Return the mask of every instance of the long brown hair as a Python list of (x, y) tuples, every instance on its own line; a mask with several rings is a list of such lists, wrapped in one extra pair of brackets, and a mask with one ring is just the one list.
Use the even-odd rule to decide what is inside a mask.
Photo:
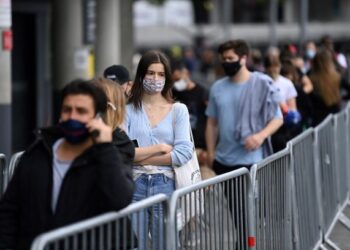
[(165, 84), (163, 89), (161, 93), (164, 98), (169, 102), (173, 102), (172, 93), (172, 88), (173, 84), (171, 76), (171, 71), (169, 61), (166, 55), (159, 51), (153, 50), (147, 52), (142, 56), (138, 65), (135, 78), (134, 83), (131, 90), (129, 99), (129, 103), (132, 103), (136, 109), (141, 109), (142, 99), (144, 92), (143, 84), (143, 80), (150, 65), (155, 63), (159, 63), (163, 64), (165, 73)]
[(312, 72), (310, 75), (310, 80), (313, 82), (315, 94), (321, 97), (327, 106), (331, 106), (337, 104), (339, 104), (340, 100), (340, 84), (341, 78), (340, 74), (336, 70), (336, 68), (333, 61), (331, 53), (327, 49), (323, 49), (318, 51), (312, 62)]
[[(113, 130), (120, 126), (124, 121), (126, 111), (125, 108), (126, 102), (124, 92), (119, 84), (111, 80), (104, 78), (97, 78), (93, 80), (93, 83), (100, 87), (103, 90), (107, 97), (109, 104), (107, 102), (107, 110), (102, 118), (107, 125), (111, 126)], [(115, 106), (115, 111), (114, 109)]]

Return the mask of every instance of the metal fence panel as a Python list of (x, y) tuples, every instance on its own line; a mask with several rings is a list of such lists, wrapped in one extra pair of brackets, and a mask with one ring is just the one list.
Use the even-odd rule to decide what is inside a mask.
[(3, 191), (4, 193), (6, 189), (8, 184), (12, 177), (15, 169), (21, 157), (24, 152), (23, 150), (12, 155), (9, 163), (7, 167), (5, 167), (3, 175), (4, 179), (3, 180)]
[[(163, 194), (159, 194), (130, 205), (126, 208), (118, 212), (112, 212), (48, 232), (38, 236), (32, 244), (31, 250), (65, 250), (88, 249), (94, 250), (145, 249), (157, 249), (161, 250), (166, 248), (166, 239), (164, 214), (167, 214), (167, 196)], [(160, 218), (156, 221), (151, 219), (156, 217)]]
[(260, 250), (281, 249), (287, 250), (289, 249), (293, 249), (292, 232), (292, 183), (291, 178), (292, 174), (289, 149), (285, 149), (285, 150), (278, 152), (255, 165), (251, 170), (255, 200), (256, 230), (256, 248)]
[(168, 232), (169, 245), (170, 249), (249, 249), (254, 249), (255, 244), (254, 229), (254, 208), (249, 171), (244, 168), (200, 182), (194, 185), (177, 190), (173, 194), (170, 201)]
[(22, 151), (18, 152), (12, 155), (8, 168), (8, 182), (11, 179), (17, 166), (20, 159), (24, 152), (25, 151)]
[(333, 129), (333, 116), (329, 115), (324, 121), (315, 128), (315, 134), (317, 153), (318, 164), (317, 165), (320, 171), (321, 183), (322, 202), (323, 218), (323, 223), (322, 228), (325, 233), (330, 227), (335, 217), (338, 210), (339, 201), (338, 200), (337, 193), (338, 189), (337, 184), (336, 160), (334, 143), (335, 144)]
[(334, 142), (336, 157), (336, 166), (337, 176), (336, 174), (337, 179), (336, 183), (338, 184), (338, 190), (337, 194), (339, 195), (338, 200), (339, 198), (340, 205), (347, 201), (348, 195), (348, 165), (347, 167), (348, 162), (347, 160), (349, 152), (348, 141), (348, 130), (347, 132), (348, 124), (348, 120), (347, 111), (346, 109), (341, 112), (335, 115), (334, 116), (334, 137), (335, 141)]
[[(320, 247), (323, 239), (327, 242), (327, 232), (335, 221), (341, 203), (347, 199), (350, 185), (349, 155), (350, 145), (350, 103), (346, 110), (334, 116), (330, 115), (318, 127), (306, 131), (289, 142), (286, 149), (271, 156), (252, 167), (251, 174), (244, 168), (206, 180), (191, 186), (176, 190), (168, 203), (166, 195), (157, 195), (136, 203), (117, 213), (110, 213), (40, 235), (32, 245), (32, 250), (71, 249), (195, 249), (267, 249), (314, 249)], [(22, 152), (11, 157), (8, 173), (10, 179)], [(7, 183), (1, 178), (0, 188), (4, 188)]]
[(6, 175), (7, 177), (6, 170), (6, 158), (4, 154), (0, 154), (0, 197), (1, 197), (5, 189)]
[(309, 129), (289, 142), (287, 147), (290, 147), (291, 151), (293, 173), (293, 201), (293, 228), (295, 244), (295, 249), (312, 249), (321, 243), (322, 239), (320, 228), (321, 220), (320, 222), (319, 194), (319, 190), (317, 190), (318, 182), (318, 174), (315, 168), (315, 161), (314, 138), (313, 129)]
[[(347, 140), (349, 147), (348, 149), (350, 150), (350, 102), (348, 102), (348, 104), (346, 108), (347, 115), (348, 119), (346, 130)], [(346, 154), (348, 158), (347, 159), (347, 163), (348, 163), (347, 167), (348, 173), (348, 182), (349, 192), (350, 190), (350, 157), (349, 150), (347, 154)]]

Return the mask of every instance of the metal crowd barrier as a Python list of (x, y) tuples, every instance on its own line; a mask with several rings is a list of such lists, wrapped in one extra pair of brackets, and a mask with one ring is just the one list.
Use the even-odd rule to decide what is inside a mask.
[(7, 177), (6, 170), (6, 158), (4, 154), (0, 154), (0, 197), (1, 197), (5, 189), (6, 175)]
[(349, 167), (347, 166), (348, 162), (348, 156), (350, 152), (348, 141), (349, 126), (348, 123), (347, 109), (345, 109), (334, 116), (334, 138), (336, 143), (334, 143), (336, 155), (335, 159), (336, 161), (337, 180), (338, 187), (337, 185), (338, 190), (337, 194), (339, 195), (338, 198), (340, 202), (340, 205), (347, 201), (348, 197), (349, 185), (348, 186)]
[(254, 216), (254, 211), (253, 196), (251, 186), (251, 181), (248, 169), (243, 168), (227, 173), (175, 191), (171, 197), (169, 208), (168, 231), (168, 240), (170, 249), (241, 249), (255, 249)]
[[(348, 123), (346, 128), (346, 132), (345, 136), (347, 136), (347, 139), (349, 148), (348, 148), (349, 150), (346, 155), (348, 156), (348, 165), (350, 165), (350, 153), (349, 155), (350, 147), (350, 102), (349, 102), (346, 107), (346, 112), (348, 120), (347, 119)], [(350, 197), (350, 166), (347, 166), (348, 172), (348, 179), (349, 195)]]
[[(348, 192), (346, 197), (345, 195), (345, 200), (342, 200), (342, 205), (339, 212), (338, 212), (337, 216), (340, 222), (349, 230), (350, 230), (350, 220), (349, 218), (344, 212), (346, 208), (349, 209), (350, 207), (350, 199), (349, 201), (350, 195), (350, 153), (349, 155), (350, 149), (350, 102), (348, 102), (345, 111), (347, 119), (347, 121), (343, 136), (344, 137), (346, 137), (347, 147), (345, 150), (341, 149), (344, 153), (346, 157), (346, 160), (344, 165), (341, 161), (338, 161), (340, 168), (337, 168), (341, 176), (342, 174), (342, 178), (347, 178), (347, 182), (346, 183), (348, 188)], [(330, 237), (328, 236), (330, 235), (326, 234), (326, 238)], [(337, 129), (336, 133), (340, 133)], [(344, 192), (345, 190), (341, 191)]]
[(335, 218), (338, 208), (339, 202), (337, 192), (338, 192), (337, 181), (337, 175), (335, 158), (335, 144), (333, 128), (333, 116), (329, 115), (325, 120), (314, 129), (315, 133), (315, 139), (317, 147), (317, 153), (316, 158), (318, 161), (316, 166), (320, 171), (320, 180), (322, 184), (318, 187), (321, 189), (322, 212), (323, 210), (322, 227), (323, 231), (326, 232), (330, 227), (334, 218)]
[(290, 151), (288, 148), (267, 158), (255, 165), (253, 167), (251, 171), (255, 201), (256, 227), (256, 248), (260, 250), (282, 249), (287, 250), (293, 249), (292, 218), (292, 172), (290, 155)]
[[(335, 115), (330, 115), (314, 129), (309, 129), (287, 143), (287, 148), (265, 159), (252, 167), (251, 172), (244, 168), (221, 175), (175, 191), (169, 200), (165, 195), (158, 195), (133, 204), (118, 213), (111, 213), (43, 234), (36, 239), (32, 246), (32, 250), (53, 249), (165, 249), (169, 250), (186, 249), (267, 249), (295, 249), (299, 250), (325, 248), (324, 242), (336, 249), (338, 248), (328, 237), (337, 219), (350, 229), (350, 221), (342, 212), (345, 206), (349, 204), (350, 172), (350, 102), (345, 110)], [(9, 176), (11, 176), (19, 157), (13, 157), (13, 163), (9, 169)], [(149, 219), (158, 215), (156, 220)]]
[[(89, 249), (99, 250), (140, 249), (157, 249), (161, 250), (166, 248), (165, 221), (163, 214), (167, 214), (167, 195), (160, 194), (130, 205), (121, 211), (108, 213), (80, 222), (51, 231), (38, 236), (34, 241), (30, 250), (54, 250), (58, 249), (62, 250)], [(158, 215), (158, 221), (148, 219)], [(157, 235), (154, 234), (157, 229)], [(142, 238), (145, 240), (140, 240)]]
[[(350, 113), (350, 104), (348, 104), (346, 108), (337, 114), (333, 115), (333, 134), (334, 140), (333, 142), (335, 154), (335, 163), (330, 165), (333, 172), (335, 170), (336, 179), (334, 184), (334, 179), (330, 179), (332, 183), (331, 187), (334, 191), (335, 187), (337, 190), (336, 194), (333, 194), (337, 199), (330, 200), (327, 196), (328, 193), (322, 194), (328, 202), (332, 202), (327, 208), (323, 208), (329, 217), (324, 219), (328, 221), (328, 225), (324, 225), (323, 233), (324, 235), (324, 242), (334, 249), (341, 249), (329, 238), (338, 220), (350, 231), (350, 220), (343, 212), (345, 207), (349, 205), (349, 186), (348, 180), (350, 171), (349, 166), (350, 160), (349, 156), (350, 144), (349, 135), (350, 137), (350, 125), (349, 121)], [(323, 147), (320, 144), (319, 147)]]
[(8, 169), (8, 179), (9, 181), (12, 177), (16, 167), (17, 167), (19, 161), (24, 152), (25, 151), (22, 151), (18, 152), (12, 155), (12, 157), (11, 157)]
[(291, 159), (294, 173), (293, 176), (294, 180), (293, 191), (293, 232), (295, 243), (295, 249), (316, 249), (322, 244), (322, 233), (320, 227), (320, 208), (319, 195), (320, 190), (318, 190), (319, 185), (318, 180), (319, 180), (317, 171), (315, 169), (315, 159), (314, 136), (313, 129), (309, 129), (289, 142), (288, 145), (291, 151)]
[(12, 177), (15, 169), (20, 159), (20, 158), (24, 152), (23, 150), (12, 155), (8, 167), (7, 165), (7, 169), (5, 166), (4, 173), (3, 187), (3, 191), (4, 193), (6, 189), (8, 184)]

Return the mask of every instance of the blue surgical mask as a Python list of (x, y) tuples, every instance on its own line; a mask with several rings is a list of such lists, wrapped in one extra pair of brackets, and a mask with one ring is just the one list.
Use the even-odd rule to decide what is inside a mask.
[(74, 144), (78, 144), (86, 140), (89, 136), (89, 132), (85, 124), (79, 121), (71, 119), (65, 121), (61, 121), (58, 125), (64, 136), (64, 137), (69, 143)]

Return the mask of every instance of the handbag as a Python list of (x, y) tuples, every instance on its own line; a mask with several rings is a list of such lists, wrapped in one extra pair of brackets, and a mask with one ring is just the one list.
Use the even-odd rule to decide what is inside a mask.
[[(193, 144), (192, 152), (192, 156), (190, 160), (186, 163), (180, 166), (178, 166), (174, 167), (176, 189), (177, 189), (191, 185), (196, 183), (202, 180), (201, 175), (200, 169), (196, 152), (194, 142), (192, 131), (191, 127), (189, 127), (189, 132), (191, 141)], [(176, 108), (173, 113), (173, 131), (175, 131), (176, 117)], [(177, 105), (176, 103), (173, 105)]]
[[(176, 189), (192, 185), (202, 180), (201, 175), (200, 169), (197, 156), (195, 149), (193, 145), (192, 155), (191, 159), (186, 163), (180, 166), (174, 168), (175, 176)], [(191, 129), (190, 130), (191, 141), (194, 143), (193, 137)]]
[[(194, 142), (192, 131), (190, 126), (189, 131), (191, 140), (193, 144), (192, 155), (191, 159), (186, 163), (180, 166), (175, 166), (174, 168), (176, 189), (182, 188), (196, 183), (202, 181), (200, 169), (196, 152)], [(181, 201), (179, 205), (179, 209), (177, 215), (177, 225), (179, 231), (190, 221), (190, 219), (203, 212), (204, 202), (203, 198), (199, 190), (198, 190), (188, 195), (185, 195), (185, 198), (181, 199)], [(176, 112), (173, 112), (173, 131), (175, 131)]]

